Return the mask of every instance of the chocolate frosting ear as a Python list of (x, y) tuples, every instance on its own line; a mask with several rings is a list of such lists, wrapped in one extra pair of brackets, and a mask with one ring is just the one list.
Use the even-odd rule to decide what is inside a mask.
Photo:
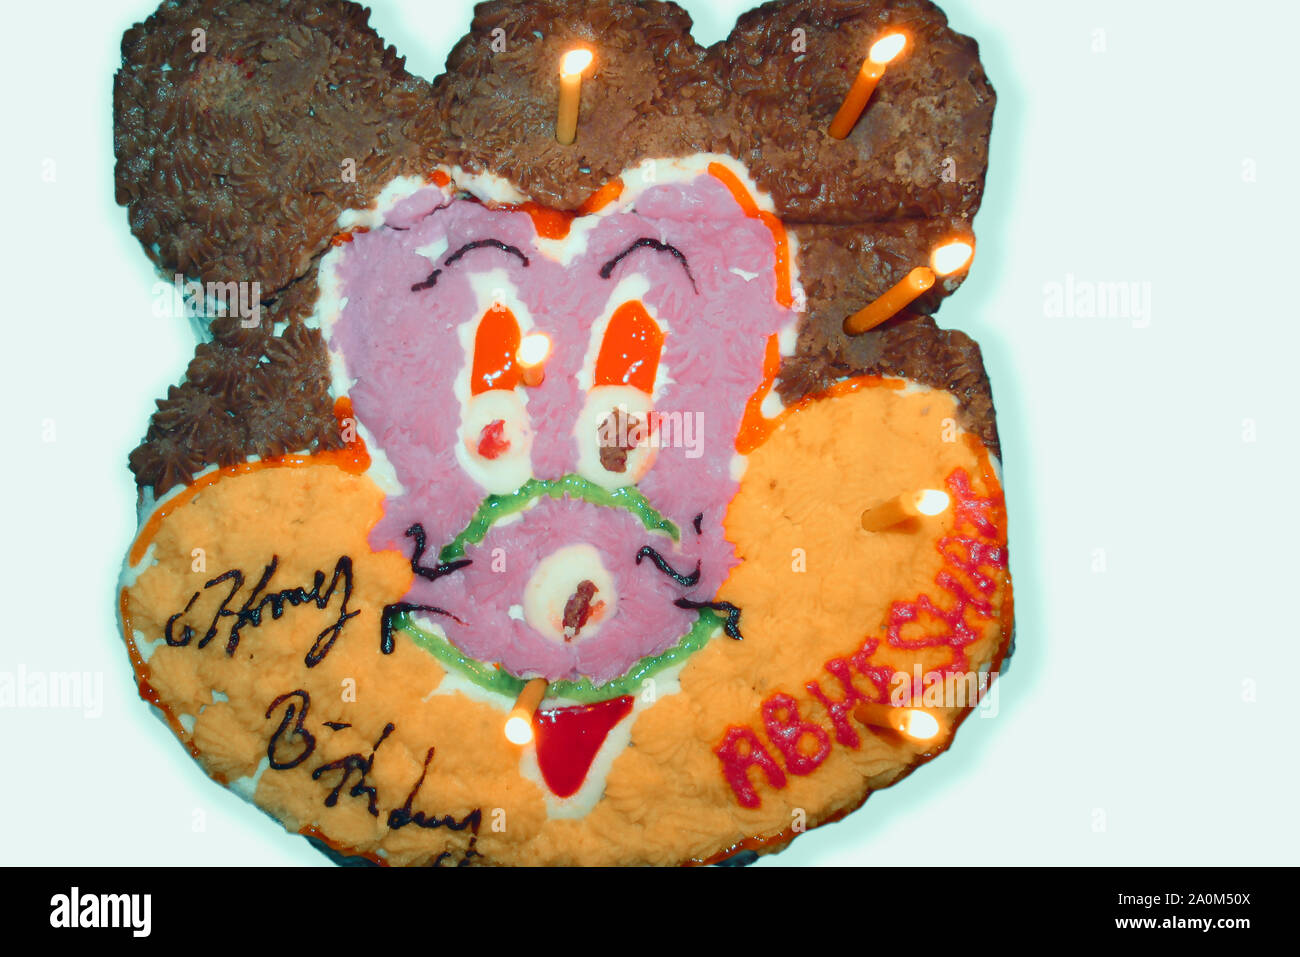
[[(571, 209), (614, 176), (645, 159), (708, 152), (727, 153), (745, 162), (787, 223), (854, 224), (914, 217), (969, 221), (980, 204), (995, 96), (982, 70), (975, 41), (951, 31), (942, 12), (927, 0), (780, 0), (744, 14), (728, 38), (705, 51), (690, 37), (691, 18), (675, 4), (642, 0), (493, 0), (478, 7), (470, 32), (451, 52), (445, 74), (434, 83), (438, 115), (448, 134), (448, 157), (475, 172), (490, 170), (515, 181), (539, 203)], [(912, 48), (890, 66), (869, 109), (845, 142), (832, 139), (825, 132), (874, 38), (887, 29), (905, 30)], [(584, 85), (580, 138), (573, 147), (559, 146), (553, 137), (560, 56), (576, 45), (589, 45), (597, 57)]]
[[(601, 186), (644, 159), (684, 155), (709, 150), (716, 115), (727, 112), (728, 94), (704, 68), (705, 52), (691, 37), (691, 18), (673, 3), (618, 0), (493, 0), (478, 5), (470, 31), (450, 53), (445, 74), (434, 83), (437, 112), (449, 139), (448, 161), (474, 172), (490, 171), (516, 182), (538, 203), (573, 210)], [(561, 55), (576, 46), (586, 46), (596, 54), (583, 86), (579, 141), (574, 146), (561, 146), (554, 139)]]
[(114, 93), (117, 201), (129, 207), (131, 228), (159, 267), (206, 281), (258, 281), (266, 298), (303, 273), (337, 229), (337, 217), (343, 208), (366, 206), (391, 176), (417, 164), (413, 134), (426, 149), (436, 146), (434, 131), (417, 120), (428, 97), (428, 84), (404, 71), (403, 62), (369, 27), (366, 9), (336, 0), (251, 3), (234, 0), (183, 0), (165, 5), (125, 34)]
[[(844, 318), (882, 294), (917, 265), (926, 262), (933, 247), (953, 235), (970, 236), (983, 191), (995, 97), (980, 63), (976, 42), (949, 29), (944, 13), (927, 0), (779, 0), (742, 15), (726, 42), (709, 49), (708, 66), (730, 94), (735, 120), (723, 126), (713, 148), (743, 158), (798, 240), (800, 273), (807, 296), (807, 312), (801, 321), (796, 355), (783, 363), (778, 387), (787, 403), (825, 388), (838, 377), (863, 374), (900, 375), (953, 392), (960, 400), (963, 423), (995, 451), (999, 450), (991, 393), (977, 344), (961, 333), (940, 330), (927, 315), (961, 284), (962, 276), (940, 282), (909, 310), (875, 330), (852, 338), (841, 331)], [(909, 36), (909, 47), (886, 71), (868, 108), (845, 141), (831, 139), (826, 131), (874, 39), (895, 29)]]
[[(995, 95), (981, 67), (976, 41), (949, 30), (944, 13), (927, 0), (779, 0), (742, 15), (726, 42), (709, 49), (710, 66), (738, 100), (739, 115), (733, 127), (722, 130), (721, 150), (745, 159), (763, 187), (771, 193), (785, 222), (856, 224), (905, 218), (945, 218), (969, 221), (978, 208), (983, 188)], [(827, 128), (850, 87), (873, 40), (896, 30), (909, 36), (909, 47), (888, 67), (868, 108), (845, 141), (829, 138)]]

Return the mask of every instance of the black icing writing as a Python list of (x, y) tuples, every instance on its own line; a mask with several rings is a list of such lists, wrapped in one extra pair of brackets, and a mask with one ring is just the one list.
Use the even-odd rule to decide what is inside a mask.
[(462, 559), (447, 563), (440, 563), (432, 568), (422, 565), (421, 560), (427, 548), (426, 535), (425, 529), (421, 523), (414, 523), (405, 531), (404, 535), (413, 539), (413, 549), (410, 564), (413, 572), (426, 580), (433, 581), (450, 574), (473, 563), (471, 559)]
[(400, 615), (415, 611), (428, 612), (451, 618), (459, 623), (465, 624), (460, 618), (446, 610), (435, 606), (410, 603), (393, 603), (385, 606), (381, 618), (381, 641), (380, 645), (382, 653), (391, 654), (394, 649), (394, 635), (396, 628), (396, 618)]
[(368, 756), (364, 757), (359, 753), (353, 753), (318, 767), (312, 773), (313, 780), (319, 780), (323, 775), (336, 771), (342, 772), (339, 780), (323, 803), (328, 807), (333, 807), (337, 804), (340, 794), (355, 772), (359, 774), (359, 779), (353, 784), (348, 793), (352, 797), (367, 796), (367, 811), (373, 816), (378, 816), (376, 789), (366, 783), (366, 779), (372, 768), (377, 750), (394, 730), (396, 726), (390, 722), (385, 727)]
[[(484, 856), (475, 849), (477, 839), (477, 835), (471, 835), (468, 846), (463, 857), (454, 866), (461, 867), (469, 866), (471, 858)], [(452, 852), (443, 850), (433, 862), (433, 867), (443, 867), (445, 861), (451, 860), (454, 856)]]
[[(419, 777), (406, 795), (402, 806), (389, 809), (385, 817), (387, 829), (395, 831), (411, 826), (427, 830), (445, 829), (450, 832), (469, 832), (469, 840), (463, 852), (441, 851), (433, 863), (435, 867), (456, 859), (456, 866), (466, 866), (473, 858), (484, 856), (475, 848), (482, 820), (482, 808), (476, 808), (461, 818), (448, 814), (429, 813), (413, 808), (427, 777), (437, 749), (428, 747)], [(289, 770), (302, 764), (316, 750), (316, 738), (303, 726), (312, 705), (307, 691), (298, 689), (278, 696), (265, 711), (267, 719), (283, 704), (284, 708), (279, 725), (268, 740), (267, 754), (273, 770)], [(352, 798), (365, 798), (367, 812), (376, 817), (380, 815), (378, 790), (368, 782), (378, 750), (396, 729), (395, 723), (388, 722), (367, 755), (356, 752), (319, 765), (312, 773), (312, 780), (319, 781), (327, 775), (338, 773), (340, 777), (323, 800), (325, 807), (335, 808), (344, 792)], [(282, 760), (277, 756), (288, 742), (295, 739), (300, 742), (301, 751), (291, 759)], [(353, 727), (346, 722), (326, 721), (321, 725), (336, 730)]]
[(726, 613), (727, 619), (724, 625), (724, 631), (731, 638), (735, 640), (744, 640), (739, 628), (740, 608), (729, 602), (699, 602), (684, 598), (679, 598), (673, 603), (678, 607), (686, 609), (707, 609)]
[[(221, 616), (226, 613), (225, 606), (233, 599), (234, 595), (243, 585), (244, 580), (242, 572), (236, 569), (232, 569), (206, 582), (203, 591), (212, 588), (226, 581), (232, 581), (232, 587), (221, 604), (208, 629), (196, 647), (204, 648), (217, 633), (217, 624)], [(201, 594), (201, 591), (194, 593), (182, 611), (170, 617), (164, 625), (164, 639), (169, 646), (178, 647), (188, 645), (195, 633), (187, 623), (183, 628), (179, 637), (174, 634), (175, 623), (189, 612)]]
[(468, 826), (476, 836), (481, 823), (481, 809), (476, 809), (458, 822), (452, 815), (430, 816), (421, 811), (411, 811), (414, 801), (425, 780), (436, 749), (431, 746), (427, 751), (420, 776), (408, 794), (402, 807), (390, 811), (387, 820), (388, 829), (397, 830), (411, 824), (423, 829), (434, 829), (445, 827), (453, 831), (464, 831)]
[(702, 512), (693, 517), (692, 524), (697, 535), (702, 535), (702, 526), (703, 514)]
[[(303, 723), (310, 709), (310, 695), (304, 690), (299, 689), (279, 696), (268, 706), (265, 716), (268, 720), (273, 713), (281, 704), (285, 704), (285, 710), (279, 725), (268, 742), (267, 754), (270, 768), (277, 770), (287, 770), (298, 766), (314, 752), (316, 745), (315, 737), (303, 727)], [(302, 749), (297, 756), (287, 761), (282, 761), (277, 758), (279, 746), (286, 730), (291, 731), (290, 737), (300, 739)], [(297, 703), (292, 699), (298, 699)]]
[(602, 279), (609, 279), (614, 270), (623, 259), (642, 248), (647, 248), (673, 256), (682, 266), (694, 289), (698, 294), (698, 289), (685, 254), (672, 245), (652, 238), (644, 237), (637, 240), (601, 267), (599, 274)]
[(657, 569), (684, 587), (691, 587), (699, 582), (701, 570), (698, 560), (696, 568), (689, 576), (675, 570), (655, 549), (648, 545), (643, 547), (637, 552), (635, 560), (637, 565), (641, 565), (643, 558), (650, 558)]
[[(329, 653), (347, 622), (360, 612), (347, 610), (353, 587), (352, 559), (342, 555), (337, 561), (327, 587), (325, 572), (315, 572), (311, 589), (307, 590), (300, 586), (263, 594), (278, 567), (278, 556), (273, 556), (240, 608), (232, 611), (228, 606), (244, 586), (245, 578), (242, 570), (232, 569), (206, 582), (202, 590), (212, 589), (226, 582), (232, 583), (197, 646), (202, 650), (217, 634), (223, 619), (232, 618), (225, 647), (227, 656), (233, 656), (240, 642), (242, 629), (247, 626), (257, 628), (264, 622), (263, 612), (269, 605), (273, 621), (282, 618), (286, 605), (294, 607), (312, 602), (320, 610), (326, 610), (341, 587), (338, 618), (319, 633), (304, 659), (307, 667), (314, 667)], [(195, 592), (181, 613), (171, 616), (165, 624), (164, 637), (170, 646), (184, 646), (189, 644), (195, 632), (187, 623), (177, 637), (174, 626), (193, 606), (201, 592)]]

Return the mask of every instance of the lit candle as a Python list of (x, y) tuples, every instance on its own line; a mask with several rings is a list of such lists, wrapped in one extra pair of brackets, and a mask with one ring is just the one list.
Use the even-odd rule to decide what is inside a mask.
[(862, 528), (871, 532), (878, 532), (894, 526), (906, 520), (924, 515), (931, 516), (940, 514), (950, 506), (950, 498), (948, 494), (938, 490), (929, 489), (920, 491), (903, 493), (864, 511), (861, 517)]
[(872, 329), (891, 318), (933, 286), (937, 277), (950, 275), (959, 272), (968, 265), (973, 255), (973, 246), (967, 241), (959, 240), (936, 247), (932, 252), (930, 267), (916, 267), (902, 280), (865, 308), (845, 319), (843, 326), (844, 332), (849, 335), (859, 335)]
[(543, 383), (545, 375), (544, 364), (549, 355), (550, 347), (550, 340), (544, 333), (534, 332), (523, 337), (516, 355), (520, 367), (523, 384), (528, 387), (538, 387)]
[(862, 723), (870, 726), (894, 731), (919, 742), (929, 741), (940, 733), (940, 725), (937, 719), (928, 712), (917, 708), (897, 707), (884, 704), (870, 703), (861, 703), (854, 710), (854, 716)]
[(829, 136), (842, 140), (848, 136), (864, 110), (878, 82), (884, 74), (886, 66), (902, 52), (907, 42), (906, 36), (900, 33), (891, 33), (881, 38), (871, 47), (858, 75), (848, 94), (829, 127)]
[(559, 106), (556, 130), (556, 140), (563, 145), (569, 145), (575, 142), (583, 72), (592, 64), (593, 54), (589, 49), (577, 48), (566, 53), (561, 61)]
[(532, 721), (535, 713), (548, 688), (548, 681), (544, 678), (535, 678), (526, 683), (519, 695), (505, 724), (505, 735), (511, 743), (523, 746), (533, 741)]

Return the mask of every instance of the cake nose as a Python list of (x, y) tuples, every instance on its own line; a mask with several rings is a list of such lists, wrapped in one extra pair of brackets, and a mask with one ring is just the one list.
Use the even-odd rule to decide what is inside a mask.
[(617, 611), (617, 594), (613, 578), (596, 546), (584, 543), (565, 546), (553, 551), (542, 560), (524, 586), (523, 618), (531, 627), (549, 639), (563, 644), (592, 638)]

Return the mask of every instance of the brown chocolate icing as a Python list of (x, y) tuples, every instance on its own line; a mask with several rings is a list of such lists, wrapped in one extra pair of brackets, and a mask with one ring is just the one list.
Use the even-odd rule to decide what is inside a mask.
[[(321, 338), (300, 325), (314, 303), (316, 265), (336, 230), (341, 209), (366, 207), (392, 177), (445, 163), (507, 176), (540, 203), (570, 210), (619, 172), (647, 158), (720, 151), (744, 161), (800, 241), (799, 266), (809, 299), (796, 354), (784, 362), (778, 387), (787, 402), (854, 373), (897, 373), (956, 392), (968, 426), (997, 451), (991, 396), (977, 346), (960, 332), (940, 330), (927, 316), (958, 283), (938, 285), (908, 313), (854, 340), (840, 332), (841, 321), (924, 260), (937, 237), (969, 232), (982, 192), (994, 99), (973, 41), (949, 30), (942, 12), (926, 0), (778, 0), (743, 15), (729, 39), (706, 50), (690, 37), (690, 17), (674, 4), (642, 0), (494, 0), (479, 5), (469, 32), (450, 53), (446, 73), (431, 84), (406, 72), (403, 60), (368, 27), (366, 10), (343, 0), (289, 0), (282, 4), (226, 0), (177, 0), (125, 33), (114, 95), (117, 200), (128, 208), (132, 230), (161, 269), (206, 281), (260, 281), (264, 298), (263, 327), (250, 331), (218, 319), (213, 340), (198, 347), (183, 384), (170, 390), (130, 462), (140, 484), (160, 494), (207, 464), (339, 445), (327, 390), (327, 363)], [(873, 38), (887, 25), (907, 30), (915, 45), (887, 71), (870, 108), (845, 142), (823, 133)], [(558, 56), (581, 40), (598, 52), (590, 82), (584, 83), (579, 141), (561, 148), (553, 137)], [(290, 323), (282, 337), (267, 333), (277, 321)], [(195, 28), (204, 30), (205, 49), (196, 52)]]

